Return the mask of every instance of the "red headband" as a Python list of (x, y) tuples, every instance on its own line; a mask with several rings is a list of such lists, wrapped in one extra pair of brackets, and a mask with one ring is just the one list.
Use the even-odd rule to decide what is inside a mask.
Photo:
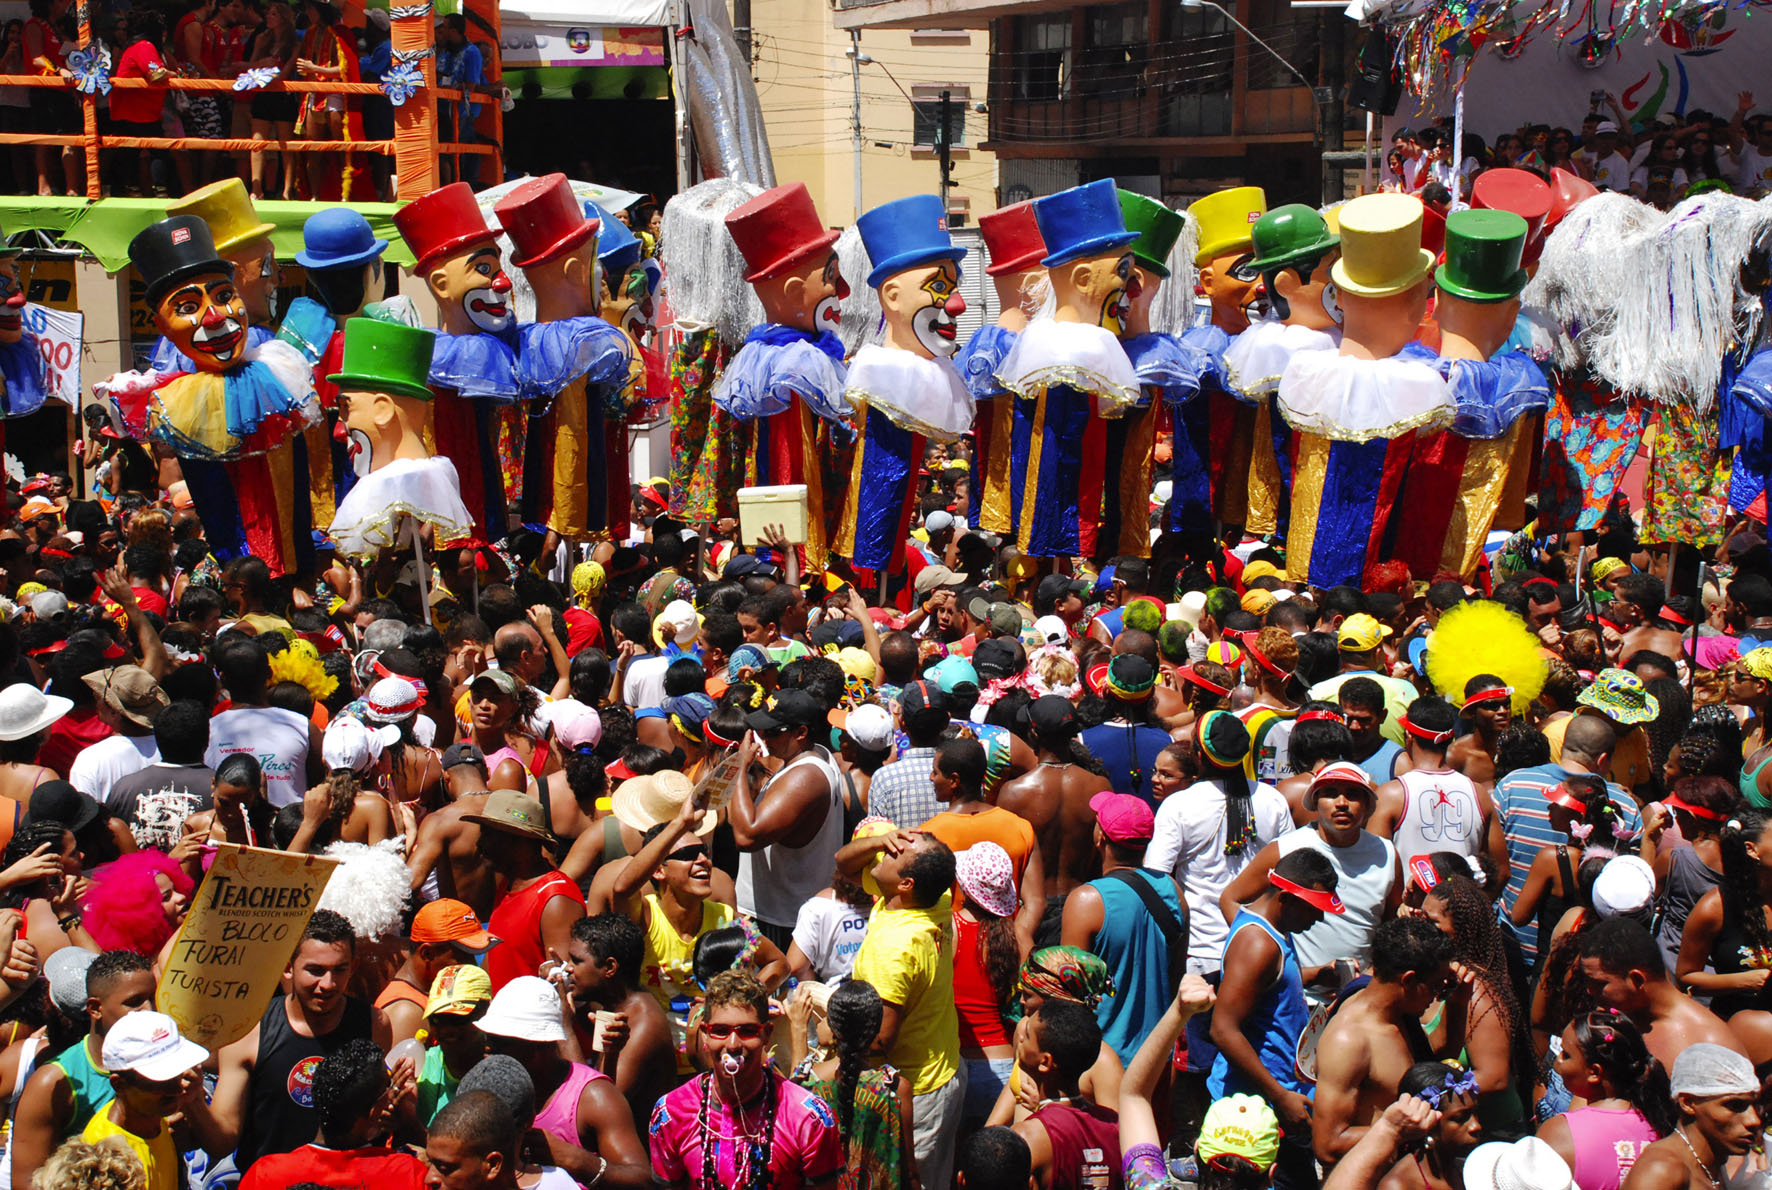
[(1479, 703), (1507, 699), (1511, 699), (1513, 692), (1511, 687), (1498, 687), (1481, 691), (1467, 696), (1463, 707), (1468, 708)]
[(1716, 812), (1693, 804), (1682, 798), (1677, 794), (1670, 794), (1664, 801), (1665, 805), (1672, 809), (1685, 811), (1695, 817), (1714, 822), (1721, 822), (1726, 820), (1728, 816), (1726, 812)]
[(1244, 637), (1244, 650), (1250, 656), (1264, 669), (1275, 676), (1284, 678), (1289, 675), (1265, 656), (1254, 644), (1254, 633)]
[(1451, 741), (1454, 733), (1450, 730), (1442, 731), (1431, 731), (1414, 724), (1405, 713), (1399, 719), (1400, 726), (1410, 735), (1430, 743), (1445, 744)]
[(1559, 783), (1546, 792), (1547, 800), (1575, 813), (1586, 815), (1588, 807), (1587, 803), (1570, 792), (1563, 784)]
[(1331, 721), (1345, 725), (1345, 718), (1339, 711), (1321, 709), (1306, 711), (1296, 716), (1295, 722), (1324, 721)]
[(1231, 688), (1212, 681), (1199, 674), (1193, 666), (1186, 666), (1178, 671), (1178, 676), (1184, 681), (1198, 686), (1220, 697), (1229, 696), (1232, 692)]
[(1673, 622), (1684, 627), (1689, 627), (1693, 626), (1693, 621), (1665, 604), (1658, 612), (1658, 618)]
[(737, 746), (740, 741), (728, 739), (719, 734), (712, 726), (710, 721), (704, 721), (702, 728), (703, 733), (708, 741), (728, 748)]
[(1409, 865), (1411, 876), (1415, 883), (1425, 891), (1433, 889), (1439, 882), (1439, 877), (1430, 860), (1425, 856), (1416, 856), (1409, 861)]
[(1267, 877), (1270, 884), (1281, 891), (1288, 893), (1325, 912), (1338, 915), (1345, 912), (1345, 907), (1336, 893), (1308, 888), (1290, 880), (1270, 870)]

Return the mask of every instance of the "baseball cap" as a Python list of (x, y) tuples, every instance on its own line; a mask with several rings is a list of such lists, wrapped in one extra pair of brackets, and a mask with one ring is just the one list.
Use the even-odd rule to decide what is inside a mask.
[(576, 699), (562, 699), (549, 704), (549, 722), (559, 743), (565, 748), (596, 747), (602, 739), (602, 727), (600, 715), (594, 708)]
[(1034, 700), (1029, 707), (1030, 722), (1036, 735), (1046, 739), (1054, 739), (1075, 735), (1079, 729), (1078, 717), (1074, 706), (1070, 700), (1058, 695), (1044, 695)]
[(566, 1032), (562, 1021), (559, 995), (549, 981), (535, 976), (518, 976), (507, 983), (494, 995), (487, 1013), (477, 1024), (482, 1033), (535, 1042), (557, 1042), (566, 1040)]
[(1373, 617), (1364, 613), (1357, 613), (1343, 620), (1337, 635), (1337, 643), (1340, 650), (1352, 652), (1366, 652), (1377, 648), (1383, 639), (1393, 634), (1389, 627), (1382, 625)]
[(1247, 563), (1241, 574), (1241, 581), (1245, 585), (1258, 579), (1266, 577), (1285, 581), (1285, 574), (1271, 562), (1262, 559)]
[(1596, 134), (1613, 133), (1619, 133), (1619, 127), (1614, 121), (1608, 120), (1602, 120), (1596, 125), (1594, 130)]
[(108, 1072), (131, 1071), (151, 1082), (169, 1082), (208, 1059), (209, 1050), (182, 1037), (176, 1024), (171, 1017), (156, 1011), (144, 1010), (128, 1013), (109, 1028), (102, 1047), (101, 1060)]
[(990, 605), (987, 620), (993, 632), (1003, 636), (1019, 635), (1023, 626), (1023, 621), (1020, 613), (1013, 604), (1006, 602), (995, 602)]
[(443, 968), (435, 978), (430, 989), (424, 1012), (425, 1017), (439, 1014), (454, 1015), (469, 1015), (490, 1001), (492, 997), (490, 978), (484, 969), (472, 964), (460, 964)]
[(1033, 598), (1034, 604), (1054, 603), (1068, 594), (1075, 594), (1080, 597), (1090, 593), (1092, 587), (1087, 582), (1064, 575), (1052, 574), (1042, 578), (1036, 588)]
[(1146, 843), (1154, 836), (1154, 815), (1147, 803), (1134, 795), (1104, 792), (1093, 796), (1089, 803), (1105, 836), (1112, 841), (1122, 843)]
[(514, 675), (502, 669), (490, 669), (477, 674), (469, 684), (470, 693), (486, 684), (492, 685), (496, 691), (508, 697), (515, 697), (518, 691), (518, 682)]
[(771, 731), (781, 727), (813, 727), (826, 721), (826, 709), (814, 696), (802, 690), (785, 690), (772, 697), (765, 708), (751, 712), (747, 717), (749, 727), (760, 732)]
[(773, 576), (777, 573), (774, 566), (755, 555), (749, 554), (738, 554), (728, 560), (722, 572), (722, 579), (740, 579), (753, 576)]
[(899, 696), (900, 711), (906, 722), (927, 712), (946, 717), (950, 712), (950, 704), (945, 692), (937, 682), (926, 679), (913, 682), (904, 687)]
[(1607, 861), (1594, 881), (1592, 898), (1596, 913), (1602, 918), (1637, 914), (1650, 906), (1653, 901), (1656, 889), (1655, 875), (1651, 866), (1638, 856), (1619, 856)]
[(885, 708), (868, 702), (849, 711), (843, 730), (855, 743), (857, 747), (870, 752), (884, 752), (889, 748), (893, 734), (894, 726), (891, 715)]
[(61, 591), (47, 590), (34, 595), (30, 602), (31, 609), (37, 620), (50, 621), (65, 619), (69, 610), (69, 601)]
[(927, 532), (934, 533), (945, 531), (954, 527), (955, 520), (952, 514), (944, 510), (937, 509), (928, 514), (924, 521), (924, 527)]
[(924, 678), (936, 682), (944, 693), (952, 693), (961, 684), (979, 685), (979, 677), (972, 663), (962, 656), (949, 656), (924, 671)]
[(401, 739), (401, 730), (392, 724), (374, 728), (353, 717), (341, 716), (327, 725), (322, 738), (322, 756), (328, 771), (364, 772), (377, 762), (386, 749)]
[(1279, 601), (1272, 591), (1261, 589), (1255, 589), (1246, 592), (1242, 597), (1241, 602), (1242, 610), (1250, 614), (1259, 616), (1263, 615), (1276, 606)]
[(973, 653), (972, 662), (974, 669), (980, 678), (1007, 678), (1020, 670), (1022, 663), (1020, 650), (1012, 637), (990, 639), (979, 642)]
[(918, 596), (926, 596), (938, 589), (962, 585), (963, 578), (945, 565), (936, 564), (924, 566), (918, 573), (914, 582), (914, 587)]
[(1266, 1101), (1254, 1095), (1236, 1094), (1213, 1101), (1205, 1114), (1196, 1148), (1197, 1157), (1204, 1162), (1218, 1156), (1237, 1156), (1266, 1171), (1276, 1163), (1280, 1139), (1278, 1116)]
[(480, 952), (490, 948), (496, 940), (481, 925), (472, 908), (464, 902), (450, 898), (440, 898), (424, 905), (415, 916), (411, 930), (411, 940), (415, 943), (451, 943), (469, 951)]
[(458, 742), (445, 749), (441, 759), (441, 765), (444, 771), (463, 765), (477, 765), (483, 769), (487, 767), (484, 752), (475, 744), (464, 742)]
[(1034, 631), (1045, 645), (1064, 645), (1068, 638), (1068, 630), (1060, 617), (1053, 615), (1048, 615), (1037, 618), (1034, 624)]

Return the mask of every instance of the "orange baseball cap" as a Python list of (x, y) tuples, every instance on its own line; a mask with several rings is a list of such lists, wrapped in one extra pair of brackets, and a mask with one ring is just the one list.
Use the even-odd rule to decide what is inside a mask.
[(452, 943), (465, 950), (477, 952), (488, 950), (496, 940), (485, 930), (470, 906), (459, 900), (443, 898), (427, 903), (415, 916), (411, 931), (411, 940), (415, 943)]

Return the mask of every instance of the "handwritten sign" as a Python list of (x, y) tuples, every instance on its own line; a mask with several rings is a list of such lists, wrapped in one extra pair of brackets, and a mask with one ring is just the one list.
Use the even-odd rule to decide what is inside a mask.
[(28, 302), (23, 310), (22, 319), (25, 329), (36, 337), (45, 365), (46, 390), (49, 396), (78, 409), (82, 397), (81, 362), (84, 314), (59, 310)]
[(178, 934), (158, 987), (157, 1007), (176, 1021), (185, 1036), (213, 1050), (245, 1036), (261, 1019), (336, 864), (335, 860), (222, 843)]

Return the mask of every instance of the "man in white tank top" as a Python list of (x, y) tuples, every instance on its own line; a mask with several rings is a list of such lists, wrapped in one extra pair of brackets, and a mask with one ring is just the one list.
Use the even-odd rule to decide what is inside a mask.
[(1402, 723), (1405, 732), (1407, 772), (1379, 787), (1377, 808), (1367, 830), (1393, 841), (1405, 866), (1415, 857), (1443, 850), (1472, 858), (1489, 849), (1489, 828), (1494, 816), (1491, 800), (1466, 776), (1448, 767), (1446, 760), (1458, 714), (1451, 704), (1438, 697), (1423, 697), (1412, 703)]
[[(827, 721), (827, 708), (809, 692), (788, 689), (775, 696), (766, 707), (749, 714), (750, 731), (740, 747), (738, 775), (734, 782), (728, 816), (741, 854), (736, 890), (739, 911), (754, 921), (760, 932), (786, 952), (800, 907), (829, 883), (836, 853), (843, 841), (843, 816), (839, 802), (841, 781), (829, 750), (816, 742)], [(749, 767), (759, 754), (784, 763), (753, 796)]]

